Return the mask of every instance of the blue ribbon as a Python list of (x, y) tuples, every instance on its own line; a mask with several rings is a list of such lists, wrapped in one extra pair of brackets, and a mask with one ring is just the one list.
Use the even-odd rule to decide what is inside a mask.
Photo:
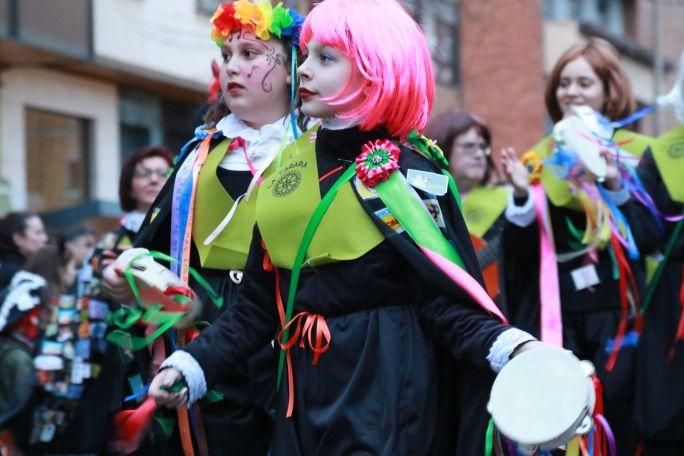
[[(634, 347), (638, 346), (640, 336), (638, 332), (634, 331), (630, 331), (624, 335), (622, 343), (620, 348), (631, 346)], [(609, 339), (606, 341), (605, 352), (611, 354), (615, 341), (614, 339)]]
[(630, 227), (626, 218), (608, 194), (607, 191), (602, 184), (596, 184), (603, 199), (606, 203), (618, 227), (622, 226), (624, 230), (624, 237), (627, 243), (626, 248), (630, 259), (635, 260), (639, 259), (640, 255), (633, 235)]
[(627, 117), (614, 122), (610, 122), (610, 126), (615, 129), (619, 129), (640, 119), (644, 117), (656, 109), (658, 105), (649, 105), (641, 109)]
[(148, 391), (149, 387), (149, 385), (145, 385), (140, 389), (136, 391), (132, 394), (124, 398), (124, 402), (128, 402), (140, 398), (145, 395)]
[(298, 139), (299, 135), (296, 119), (294, 111), (295, 95), (295, 88), (297, 84), (296, 74), (297, 60), (297, 55), (296, 48), (293, 44), (291, 47), (291, 64), (290, 75), (291, 79), (290, 88), (290, 120), (294, 138), (295, 140)]

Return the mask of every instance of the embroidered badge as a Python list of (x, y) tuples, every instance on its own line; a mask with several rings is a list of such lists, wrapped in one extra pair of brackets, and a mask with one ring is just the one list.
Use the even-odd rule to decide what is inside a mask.
[(294, 169), (285, 172), (273, 183), (272, 192), (275, 197), (283, 197), (288, 195), (295, 191), (300, 184), (302, 179), (301, 173), (298, 170)]
[(668, 148), (667, 153), (672, 159), (678, 159), (684, 157), (684, 140), (680, 140), (674, 142), (670, 144)]

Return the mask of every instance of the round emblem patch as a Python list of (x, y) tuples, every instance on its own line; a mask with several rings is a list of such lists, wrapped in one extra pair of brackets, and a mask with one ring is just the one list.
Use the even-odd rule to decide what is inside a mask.
[(484, 217), (483, 211), (477, 208), (473, 208), (463, 212), (463, 216), (466, 221), (471, 224), (476, 224), (482, 221)]
[(674, 142), (669, 145), (667, 152), (670, 157), (674, 159), (678, 159), (684, 156), (684, 141), (680, 140)]
[(300, 172), (297, 170), (290, 170), (283, 173), (276, 181), (273, 186), (272, 192), (275, 197), (283, 197), (288, 195), (295, 191), (298, 186), (300, 185), (302, 177)]

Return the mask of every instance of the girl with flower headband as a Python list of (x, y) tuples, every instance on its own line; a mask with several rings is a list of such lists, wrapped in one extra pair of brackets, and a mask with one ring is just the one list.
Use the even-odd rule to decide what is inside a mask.
[[(521, 163), (512, 149), (502, 151), (503, 173), (514, 189), (505, 212), (507, 220), (502, 240), (505, 284), (503, 293), (511, 322), (546, 341), (561, 344), (579, 357), (593, 362), (604, 385), (604, 400), (606, 417), (614, 430), (619, 454), (631, 454), (634, 441), (634, 426), (631, 418), (634, 350), (640, 329), (640, 318), (633, 312), (638, 309), (643, 283), (643, 271), (638, 258), (652, 238), (651, 226), (656, 222), (629, 190), (624, 165), (643, 152), (651, 138), (624, 129), (616, 129), (611, 141), (624, 151), (618, 156), (614, 151), (618, 148), (603, 148), (600, 152), (605, 162), (605, 179), (601, 183), (559, 176), (552, 172), (554, 151), (559, 151), (550, 135), (522, 156), (527, 166)], [(620, 66), (617, 50), (605, 40), (593, 38), (589, 41), (576, 44), (563, 53), (552, 70), (545, 90), (547, 111), (553, 122), (559, 122), (575, 116), (579, 109), (589, 107), (614, 122), (627, 117), (634, 111), (634, 101), (627, 76)], [(625, 226), (630, 229), (633, 241), (630, 245), (619, 240)], [(622, 214), (624, 222), (618, 226), (617, 213)], [(529, 167), (537, 167), (536, 172), (529, 173)], [(540, 277), (539, 281), (529, 281), (530, 277)], [(611, 222), (619, 229), (611, 230)]]
[[(221, 95), (205, 114), (205, 124), (196, 129), (195, 136), (182, 150), (173, 171), (149, 212), (135, 242), (136, 247), (169, 253), (178, 263), (171, 268), (203, 300), (207, 298), (204, 288), (188, 275), (191, 266), (223, 297), (223, 306), (204, 305), (198, 321), (212, 323), (224, 309), (231, 309), (240, 287), (255, 220), (255, 204), (259, 183), (270, 173), (279, 150), (300, 134), (294, 114), (290, 115), (298, 43), (303, 17), (293, 10), (264, 1), (237, 0), (220, 4), (211, 20), (212, 28), (211, 36), (221, 50), (222, 62), (219, 74)], [(269, 414), (273, 393), (273, 351), (266, 339), (259, 355), (231, 366), (230, 372), (214, 385), (213, 401), (202, 401), (201, 411), (178, 409), (178, 429), (185, 454), (191, 454), (194, 449), (219, 454), (230, 449), (230, 454), (263, 456), (267, 452), (272, 420)], [(168, 352), (194, 338), (199, 332), (194, 328), (154, 342), (151, 355), (142, 363), (146, 369), (130, 374), (127, 394), (138, 395)], [(105, 271), (104, 289), (119, 302), (134, 302), (132, 291), (121, 273), (125, 265), (117, 261)], [(120, 331), (108, 339), (130, 349), (132, 340), (143, 341), (155, 328), (132, 338)], [(137, 443), (124, 440), (114, 442), (120, 451), (131, 451)], [(139, 356), (147, 355), (148, 349), (137, 351)], [(146, 448), (151, 452), (162, 452), (160, 448)]]
[[(301, 48), (308, 57), (298, 69), (303, 113), (323, 120), (312, 144), (309, 132), (284, 150), (280, 168), (262, 182), (257, 201), (257, 224), (238, 301), (196, 340), (167, 359), (148, 390), (160, 405), (174, 406), (197, 401), (218, 381), (277, 334), (279, 352), (277, 384), (279, 392), (272, 455), (424, 454), (481, 455), (487, 418), (485, 406), (493, 371), (498, 371), (517, 349), (537, 344), (530, 335), (510, 327), (484, 290), (472, 247), (447, 175), (441, 172), (449, 165), (439, 150), (418, 133), (427, 122), (434, 95), (432, 64), (425, 37), (415, 22), (395, 0), (327, 0), (315, 6), (302, 27)], [(163, 388), (183, 379), (188, 388), (174, 394)]]

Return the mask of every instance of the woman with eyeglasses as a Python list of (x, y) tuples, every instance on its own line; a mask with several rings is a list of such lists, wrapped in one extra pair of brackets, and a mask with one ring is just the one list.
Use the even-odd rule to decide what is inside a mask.
[(428, 125), (425, 131), (427, 137), (433, 139), (444, 152), (450, 163), (450, 170), (458, 187), (462, 203), (462, 212), (477, 253), (478, 262), (483, 273), (488, 293), (495, 299), (499, 294), (498, 259), (500, 238), (504, 222), (503, 215), (509, 191), (506, 187), (496, 184), (496, 171), (491, 154), (491, 132), (485, 121), (475, 114), (463, 112), (446, 112), (434, 118)]
[[(502, 294), (511, 323), (542, 338), (552, 337), (580, 358), (592, 361), (604, 388), (605, 415), (614, 430), (619, 454), (631, 454), (634, 443), (634, 424), (631, 419), (634, 347), (640, 325), (633, 319), (643, 286), (643, 268), (631, 253), (635, 250), (643, 252), (656, 222), (631, 195), (622, 176), (618, 159), (612, 150), (601, 148), (600, 153), (606, 165), (605, 179), (595, 184), (585, 167), (582, 175), (585, 182), (571, 185), (552, 171), (549, 159), (557, 148), (550, 135), (525, 154), (529, 168), (520, 161), (513, 150), (503, 150), (502, 155), (503, 173), (514, 189), (505, 212), (506, 220), (502, 239), (504, 267)], [(613, 122), (627, 117), (634, 111), (635, 103), (627, 76), (619, 62), (619, 55), (613, 46), (604, 40), (594, 38), (573, 46), (563, 53), (552, 70), (546, 86), (546, 107), (554, 123), (572, 117), (577, 107), (590, 107)], [(636, 249), (627, 250), (604, 217), (609, 204), (619, 210), (631, 229)], [(617, 130), (612, 139), (622, 150), (639, 155), (648, 144), (648, 138), (626, 130)], [(625, 160), (628, 154), (621, 154), (619, 160)], [(540, 184), (533, 185), (531, 177)]]

